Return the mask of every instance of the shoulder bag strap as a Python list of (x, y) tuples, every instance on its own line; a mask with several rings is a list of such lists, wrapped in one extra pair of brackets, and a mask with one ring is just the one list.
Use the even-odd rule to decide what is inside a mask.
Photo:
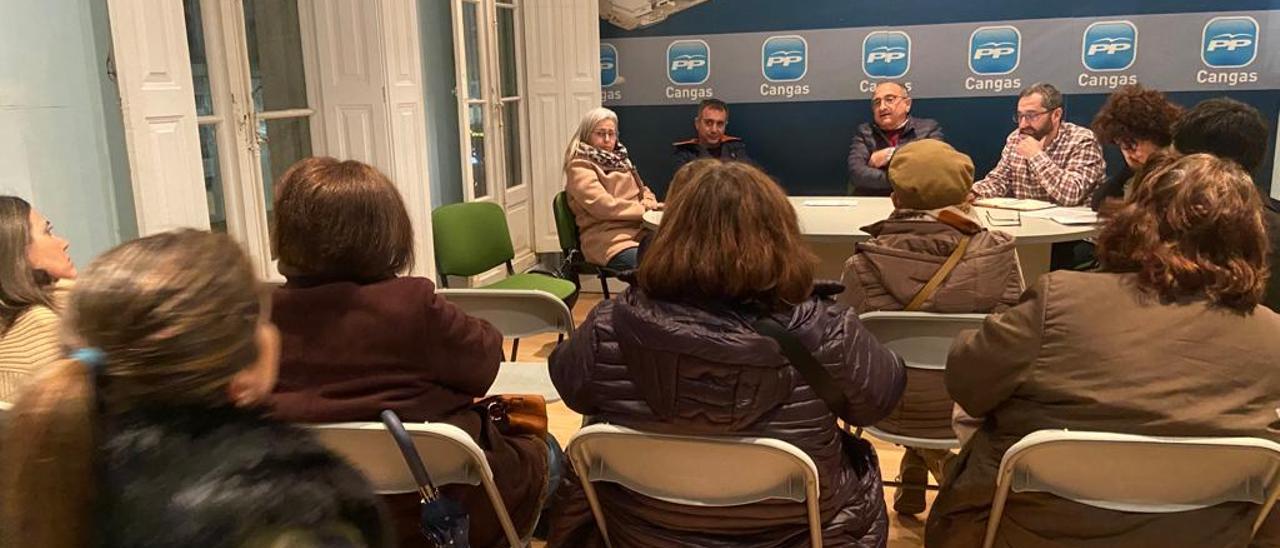
[(924, 287), (922, 287), (904, 309), (906, 311), (916, 311), (933, 295), (942, 283), (958, 264), (965, 252), (971, 240), (971, 236), (965, 236), (959, 243), (944, 263), (938, 269)]
[(762, 316), (754, 322), (753, 327), (760, 333), (774, 339), (779, 345), (783, 354), (824, 402), (838, 419), (848, 407), (847, 399), (842, 391), (837, 388), (831, 375), (801, 343), (794, 335), (778, 322), (766, 316)]

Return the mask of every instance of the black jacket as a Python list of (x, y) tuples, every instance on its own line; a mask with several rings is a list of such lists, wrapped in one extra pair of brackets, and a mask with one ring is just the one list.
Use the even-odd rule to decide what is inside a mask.
[[(651, 299), (634, 286), (618, 298), (598, 304), (573, 336), (554, 350), (548, 362), (552, 379), (567, 406), (596, 420), (650, 431), (674, 434), (756, 436), (776, 438), (793, 444), (812, 458), (820, 475), (822, 525), (827, 547), (883, 546), (889, 529), (878, 469), (860, 471), (849, 452), (851, 440), (838, 430), (837, 417), (856, 425), (874, 424), (894, 409), (906, 385), (904, 365), (863, 327), (854, 311), (823, 298), (814, 297), (772, 317), (788, 328), (826, 369), (847, 399), (848, 407), (833, 413), (780, 351), (776, 341), (753, 330), (754, 315), (741, 311), (708, 309)], [(723, 508), (688, 508), (601, 485), (598, 496), (608, 518), (613, 546), (794, 547), (809, 545), (803, 506), (773, 501)], [(557, 494), (549, 546), (591, 546), (591, 536), (577, 531), (593, 526), (579, 488), (570, 487)]]
[[(888, 196), (892, 190), (887, 178), (887, 170), (873, 167), (867, 164), (872, 152), (889, 147), (889, 142), (883, 131), (873, 123), (863, 123), (858, 127), (851, 146), (847, 161), (849, 177), (849, 195)], [(944, 139), (940, 125), (932, 119), (909, 117), (899, 138), (898, 147), (914, 141), (927, 138)]]
[(257, 412), (230, 408), (161, 408), (138, 411), (107, 422), (101, 452), (101, 477), (97, 500), (98, 535), (95, 546), (116, 548), (169, 547), (243, 547), (251, 538), (261, 543), (285, 533), (312, 535), (315, 546), (388, 548), (395, 545), (377, 500), (365, 478), (299, 428), (264, 418)]
[(722, 139), (718, 155), (712, 155), (710, 151), (699, 143), (697, 138), (673, 143), (673, 155), (675, 159), (675, 169), (677, 170), (685, 164), (701, 158), (715, 158), (728, 161), (729, 160), (753, 163), (747, 153), (747, 149), (744, 141), (737, 137), (725, 135)]

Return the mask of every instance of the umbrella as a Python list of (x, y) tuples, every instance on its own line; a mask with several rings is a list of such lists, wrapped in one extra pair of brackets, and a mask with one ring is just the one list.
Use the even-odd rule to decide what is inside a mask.
[(422, 462), (412, 441), (396, 413), (390, 410), (384, 410), (381, 414), (381, 419), (395, 440), (410, 470), (419, 486), (419, 491), (422, 497), (420, 521), (420, 528), (425, 537), (436, 547), (469, 548), (469, 517), (465, 510), (455, 501), (444, 497), (432, 482)]

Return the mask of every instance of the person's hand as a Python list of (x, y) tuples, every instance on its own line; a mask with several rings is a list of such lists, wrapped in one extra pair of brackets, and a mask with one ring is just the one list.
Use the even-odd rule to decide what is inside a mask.
[(871, 154), (868, 160), (868, 165), (874, 168), (882, 168), (886, 166), (889, 161), (894, 149), (893, 147), (881, 149)]
[(641, 199), (641, 205), (647, 210), (660, 210), (662, 206), (661, 203), (656, 201), (656, 199), (646, 197)]
[(1043, 151), (1043, 145), (1040, 140), (1024, 134), (1016, 146), (1017, 153), (1023, 157), (1028, 159)]

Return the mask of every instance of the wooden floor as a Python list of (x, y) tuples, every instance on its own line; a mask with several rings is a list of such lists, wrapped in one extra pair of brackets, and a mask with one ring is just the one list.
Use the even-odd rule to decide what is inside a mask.
[[(928, 511), (917, 516), (899, 516), (890, 509), (889, 514), (891, 527), (888, 546), (892, 548), (923, 547), (923, 521)], [(582, 417), (559, 401), (548, 405), (549, 430), (564, 445), (581, 425)], [(544, 335), (521, 340), (518, 361), (546, 361), (556, 344), (556, 335)], [(873, 440), (871, 440), (878, 453), (881, 463), (883, 477), (891, 479), (897, 475), (900, 461), (903, 452), (900, 447)], [(600, 295), (583, 293), (573, 309), (575, 321), (580, 324), (593, 307), (602, 299)], [(886, 505), (892, 505), (893, 488), (886, 488)], [(927, 501), (931, 507), (934, 496), (934, 492), (928, 492)], [(510, 355), (510, 341), (506, 341), (504, 355)], [(539, 547), (544, 545), (535, 541), (534, 546)]]

